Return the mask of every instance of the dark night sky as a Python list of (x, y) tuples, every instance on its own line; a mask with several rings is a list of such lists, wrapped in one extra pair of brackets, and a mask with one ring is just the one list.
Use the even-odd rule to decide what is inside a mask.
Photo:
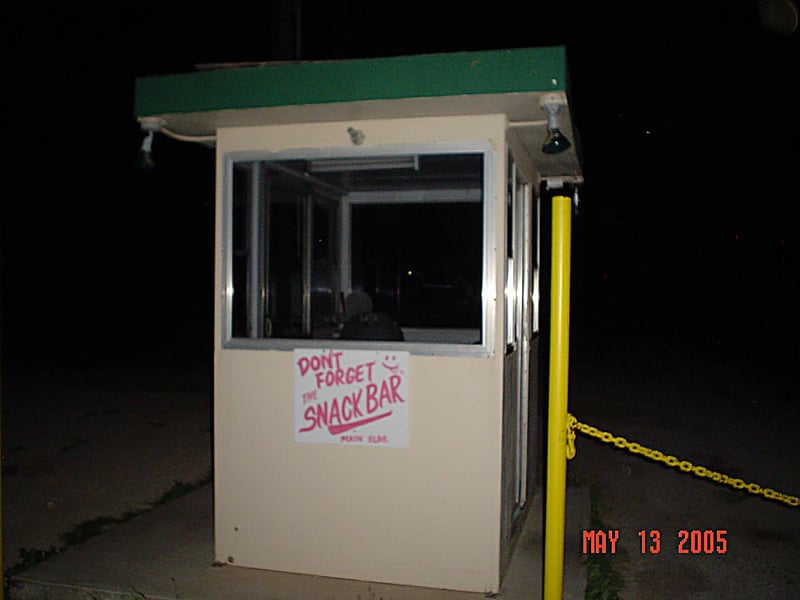
[[(572, 108), (579, 131), (586, 180), (575, 230), (575, 307), (590, 313), (625, 298), (643, 313), (665, 316), (665, 311), (783, 311), (797, 325), (799, 251), (800, 95), (800, 33), (778, 36), (760, 23), (757, 0), (672, 3), (592, 3), (591, 9), (572, 2), (479, 5), (479, 10), (458, 2), (431, 14), (431, 2), (383, 3), (354, 0), (338, 2), (302, 2), (301, 59), (351, 58), (565, 44), (572, 78)], [(132, 342), (184, 343), (203, 348), (211, 321), (211, 236), (213, 213), (213, 158), (209, 150), (158, 138), (155, 147), (157, 172), (144, 174), (132, 167), (142, 138), (132, 115), (134, 77), (191, 70), (199, 63), (291, 58), (296, 41), (276, 18), (280, 2), (247, 3), (234, 1), (208, 11), (193, 3), (112, 3), (95, 7), (6, 8), (3, 37), (6, 41), (5, 137), (12, 155), (2, 207), (2, 262), (3, 340), (4, 358), (58, 357), (73, 346), (103, 354), (107, 348), (142, 347)]]

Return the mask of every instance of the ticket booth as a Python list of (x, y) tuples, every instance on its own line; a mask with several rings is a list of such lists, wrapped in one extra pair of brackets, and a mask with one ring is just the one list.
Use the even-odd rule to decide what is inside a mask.
[(214, 356), (214, 497), (216, 561), (234, 566), (476, 592), (498, 592), (510, 555), (515, 520), (521, 517), (534, 487), (536, 390), (539, 319), (539, 188), (543, 182), (581, 181), (566, 93), (565, 53), (561, 47), (337, 61), (232, 66), (137, 81), (136, 112), (144, 129), (216, 146), (216, 216)]

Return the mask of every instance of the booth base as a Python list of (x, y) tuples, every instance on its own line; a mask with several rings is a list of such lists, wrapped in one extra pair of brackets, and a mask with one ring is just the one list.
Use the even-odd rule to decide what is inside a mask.
[[(208, 600), (339, 600), (463, 600), (485, 598), (482, 594), (346, 580), (227, 566), (213, 566), (213, 492), (210, 484), (187, 495), (160, 506), (30, 569), (8, 581), (8, 597), (12, 600), (131, 600), (154, 599)], [(538, 600), (542, 594), (543, 541), (541, 494), (537, 494), (528, 512), (498, 598), (513, 600)], [(581, 530), (589, 527), (589, 490), (569, 487), (567, 505), (567, 534), (564, 576), (564, 600), (584, 598), (586, 571), (579, 544)]]

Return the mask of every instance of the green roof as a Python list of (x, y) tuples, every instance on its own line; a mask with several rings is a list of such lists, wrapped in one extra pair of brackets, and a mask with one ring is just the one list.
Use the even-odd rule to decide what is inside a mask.
[(136, 81), (135, 115), (139, 117), (170, 113), (180, 113), (377, 100), (505, 93), (562, 91), (566, 89), (566, 64), (564, 47), (536, 48), (436, 54), (353, 60), (285, 63), (201, 71), (192, 73), (140, 78)]

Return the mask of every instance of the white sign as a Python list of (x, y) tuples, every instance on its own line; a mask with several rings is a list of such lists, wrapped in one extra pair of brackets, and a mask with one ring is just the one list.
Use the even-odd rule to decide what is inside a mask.
[(385, 351), (297, 349), (294, 354), (295, 441), (300, 442), (399, 447), (408, 447), (408, 352)]

